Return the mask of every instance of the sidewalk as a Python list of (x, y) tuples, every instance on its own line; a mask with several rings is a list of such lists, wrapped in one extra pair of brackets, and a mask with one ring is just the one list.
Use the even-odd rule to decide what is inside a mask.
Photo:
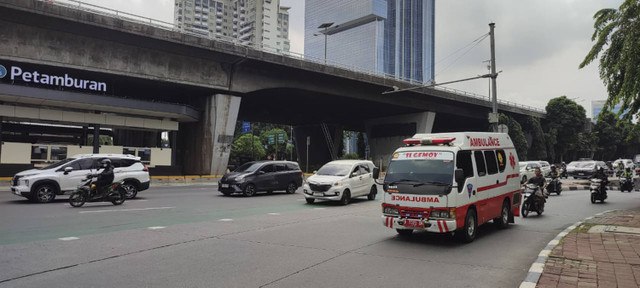
[(564, 236), (549, 254), (540, 277), (535, 287), (543, 288), (550, 287), (620, 287), (640, 287), (640, 209), (609, 212), (589, 218), (584, 221), (574, 229)]

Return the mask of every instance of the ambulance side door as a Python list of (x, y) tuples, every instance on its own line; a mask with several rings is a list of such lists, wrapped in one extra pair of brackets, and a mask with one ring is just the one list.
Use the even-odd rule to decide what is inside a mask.
[(500, 211), (502, 202), (496, 199), (495, 197), (499, 196), (504, 190), (506, 183), (503, 182), (507, 179), (503, 174), (504, 173), (499, 173), (499, 168), (496, 157), (495, 150), (487, 150), (483, 152), (485, 157), (485, 161), (487, 165), (487, 177), (490, 181), (489, 185), (494, 185), (494, 188), (486, 191), (486, 195), (485, 199), (492, 199), (487, 202), (486, 209), (487, 207), (486, 213), (487, 221), (494, 218), (499, 216)]
[(485, 201), (488, 197), (489, 192), (492, 184), (495, 184), (495, 179), (487, 174), (487, 168), (483, 151), (474, 151), (474, 163), (476, 168), (477, 180), (476, 184), (477, 188), (476, 206), (477, 212), (478, 224), (481, 224), (485, 222), (487, 217), (487, 213), (489, 209), (487, 201)]
[[(455, 206), (460, 207), (476, 201), (477, 195), (477, 187), (476, 183), (477, 181), (475, 175), (477, 175), (475, 167), (473, 164), (473, 151), (463, 150), (458, 152), (456, 158), (456, 169), (462, 169), (465, 176), (465, 181), (462, 183), (457, 183), (458, 187), (457, 192), (458, 194), (454, 203)], [(461, 215), (460, 217), (465, 217), (465, 215)]]

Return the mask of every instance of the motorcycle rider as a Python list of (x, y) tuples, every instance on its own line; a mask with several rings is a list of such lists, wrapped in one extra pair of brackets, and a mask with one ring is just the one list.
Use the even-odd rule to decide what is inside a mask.
[(98, 177), (94, 183), (96, 186), (96, 192), (101, 193), (105, 191), (112, 183), (114, 179), (114, 170), (110, 159), (104, 158), (106, 159), (101, 160), (101, 167), (104, 169), (101, 173), (93, 175)]
[(626, 167), (621, 177), (624, 178), (628, 179), (632, 179), (633, 175), (631, 171), (631, 168), (630, 167)]
[(561, 164), (561, 172), (560, 177), (568, 178), (567, 173), (567, 166), (565, 162), (563, 161)]
[[(538, 188), (544, 197), (537, 197), (537, 195), (535, 200), (539, 203), (542, 202), (542, 203), (546, 202), (545, 198), (547, 197), (545, 190), (546, 186), (547, 185), (546, 180), (543, 176), (540, 168), (535, 168), (535, 176), (530, 178), (527, 182), (527, 184), (534, 184), (538, 186)], [(536, 196), (536, 193), (531, 194)]]
[[(552, 165), (550, 166), (551, 170), (548, 175), (552, 180), (553, 181), (558, 181), (556, 180), (559, 176), (559, 174), (555, 165)], [(558, 187), (553, 187), (554, 189), (558, 189)], [(546, 185), (552, 184), (551, 182)], [(554, 191), (555, 193), (555, 190)]]
[(602, 180), (602, 182), (600, 183), (600, 187), (602, 194), (603, 192), (606, 197), (606, 186), (608, 183), (608, 178), (604, 170), (604, 167), (598, 166), (597, 170), (596, 171), (593, 175), (592, 178), (594, 178)]

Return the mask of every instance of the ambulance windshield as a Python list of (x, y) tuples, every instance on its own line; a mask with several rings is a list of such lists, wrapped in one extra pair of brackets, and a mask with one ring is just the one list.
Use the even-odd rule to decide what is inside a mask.
[(406, 152), (396, 153), (391, 161), (385, 177), (385, 184), (397, 186), (400, 193), (419, 194), (448, 194), (452, 185), (454, 168), (453, 153), (449, 152), (433, 152), (421, 151), (419, 152)]

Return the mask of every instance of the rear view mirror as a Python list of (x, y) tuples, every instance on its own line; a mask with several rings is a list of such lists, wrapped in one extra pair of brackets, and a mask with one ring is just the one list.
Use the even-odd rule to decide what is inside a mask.
[(256, 174), (261, 175), (267, 173), (264, 171), (260, 171)]
[(375, 167), (373, 169), (373, 177), (374, 179), (378, 179), (379, 177), (379, 172), (380, 172), (379, 168)]
[(73, 171), (73, 167), (65, 167), (64, 170), (65, 173), (69, 173), (69, 172)]

